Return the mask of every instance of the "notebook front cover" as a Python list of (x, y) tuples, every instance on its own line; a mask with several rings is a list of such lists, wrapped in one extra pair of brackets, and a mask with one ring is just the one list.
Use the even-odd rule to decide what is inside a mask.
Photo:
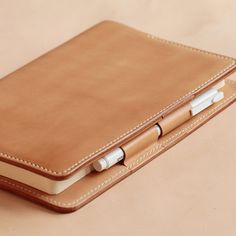
[(60, 179), (67, 177), (80, 167), (87, 164), (93, 159), (134, 136), (139, 132), (155, 123), (159, 116), (180, 105), (191, 97), (231, 71), (235, 65), (235, 61), (230, 58), (213, 54), (155, 38), (117, 23), (107, 21), (99, 24), (6, 77), (0, 81), (0, 110), (1, 114), (0, 131), (1, 138), (0, 145), (0, 157), (2, 161), (6, 161), (49, 177)]

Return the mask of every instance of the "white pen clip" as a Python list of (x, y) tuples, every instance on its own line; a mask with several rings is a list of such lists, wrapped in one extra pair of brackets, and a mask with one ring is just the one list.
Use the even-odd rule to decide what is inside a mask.
[(191, 112), (192, 116), (194, 116), (208, 107), (224, 98), (224, 93), (221, 91), (219, 91), (215, 88), (213, 88), (211, 89), (199, 96), (195, 99), (190, 102), (191, 106)]

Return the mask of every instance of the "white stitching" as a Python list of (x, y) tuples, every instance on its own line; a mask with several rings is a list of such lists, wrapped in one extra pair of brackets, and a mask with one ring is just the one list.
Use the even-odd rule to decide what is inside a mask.
[(127, 171), (127, 168), (124, 167), (123, 169), (111, 176), (101, 183), (99, 184), (95, 187), (91, 189), (86, 193), (81, 196), (77, 199), (71, 202), (63, 202), (57, 201), (52, 198), (41, 194), (34, 191), (21, 186), (17, 184), (4, 179), (0, 179), (0, 182), (2, 182), (14, 187), (18, 189), (33, 195), (40, 198), (40, 199), (44, 199), (48, 202), (54, 204), (58, 206), (64, 206), (71, 207), (81, 202), (85, 199), (99, 191), (103, 186), (107, 186), (110, 182), (116, 178), (121, 176), (123, 173)]
[(195, 52), (202, 53), (212, 56), (218, 57), (226, 60), (230, 60), (231, 61), (230, 65), (229, 65), (212, 77), (207, 81), (206, 81), (193, 90), (169, 105), (165, 107), (155, 114), (145, 120), (139, 124), (135, 127), (121, 135), (107, 144), (88, 155), (83, 158), (66, 169), (62, 171), (58, 171), (50, 169), (47, 168), (41, 165), (13, 156), (7, 154), (2, 152), (0, 152), (0, 156), (4, 158), (12, 160), (17, 161), (26, 165), (31, 166), (44, 172), (53, 174), (54, 175), (60, 175), (65, 174), (71, 171), (80, 164), (84, 163), (84, 162), (97, 153), (105, 149), (114, 143), (120, 140), (127, 135), (138, 129), (140, 127), (156, 117), (168, 109), (176, 105), (182, 101), (189, 96), (190, 96), (204, 86), (220, 76), (222, 74), (229, 70), (229, 69), (235, 65), (235, 61), (232, 58), (220, 55), (191, 47), (177, 43), (156, 37), (149, 34), (145, 34), (147, 37), (156, 40), (169, 44), (195, 51)]
[[(219, 109), (218, 108), (222, 107), (224, 104), (236, 97), (236, 93), (235, 93), (221, 103), (205, 114), (201, 116), (195, 121), (188, 126), (181, 130), (177, 133), (171, 136), (171, 137), (164, 141), (160, 143), (155, 145), (156, 146), (150, 151), (149, 152), (151, 153), (157, 150), (161, 151), (162, 150), (168, 145), (173, 142), (175, 141), (183, 134), (187, 131), (190, 130), (197, 124), (206, 117), (207, 117), (212, 114), (216, 113)], [(129, 168), (136, 166), (138, 163), (144, 159), (146, 158), (142, 156), (140, 158), (130, 164), (128, 167)], [(156, 150), (152, 151), (154, 149)]]
[(180, 47), (191, 50), (198, 53), (202, 53), (207, 55), (212, 56), (218, 57), (222, 59), (234, 60), (235, 59), (227, 56), (221, 55), (211, 52), (210, 52), (196, 48), (191, 47), (183, 44), (171, 41), (161, 38), (157, 37), (159, 36), (150, 35), (152, 34), (147, 34), (147, 37), (153, 40), (155, 40), (171, 45), (175, 46)]
[[(84, 201), (86, 201), (89, 197), (90, 196), (96, 192), (98, 192), (105, 185), (109, 184), (115, 177), (120, 177), (123, 172), (127, 171), (126, 167), (115, 174), (111, 176), (104, 181), (93, 188), (79, 198), (73, 201), (69, 202), (64, 202), (57, 201), (51, 198), (44, 195), (38, 193), (34, 191), (18, 185), (10, 182), (6, 180), (0, 179), (0, 182), (3, 182), (9, 185), (17, 188), (23, 191), (27, 192), (36, 196), (37, 197), (44, 199), (50, 203), (54, 204), (57, 206), (71, 207), (78, 205)], [(231, 101), (236, 97), (236, 93), (234, 93), (228, 98), (222, 102), (205, 114), (201, 116), (195, 121), (188, 126), (181, 130), (176, 134), (172, 135), (170, 138), (159, 144), (157, 143), (154, 148), (145, 153), (137, 160), (131, 163), (127, 168), (129, 168), (137, 166), (141, 161), (146, 160), (152, 158), (151, 154), (156, 151), (160, 151), (164, 149), (163, 148), (176, 140), (183, 134), (188, 130), (190, 130), (202, 120), (212, 114), (214, 114), (225, 104)], [(232, 81), (232, 83), (236, 83), (234, 82)]]

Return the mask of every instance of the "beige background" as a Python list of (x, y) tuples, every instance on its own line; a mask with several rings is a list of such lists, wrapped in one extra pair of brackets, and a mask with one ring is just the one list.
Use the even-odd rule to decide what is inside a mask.
[[(236, 195), (235, 187), (236, 177), (235, 167), (236, 163), (235, 154), (236, 126), (235, 122), (236, 112), (236, 106), (233, 105), (178, 145), (131, 176), (80, 210), (72, 214), (63, 215), (57, 214), (8, 193), (0, 191), (0, 235), (93, 235), (221, 235), (236, 235), (236, 207), (235, 203)], [(144, 0), (121, 0), (117, 1), (97, 0), (90, 1), (80, 0), (51, 0), (47, 1), (39, 0), (0, 0), (0, 77), (6, 75), (101, 20), (108, 19), (116, 20), (150, 33), (169, 39), (230, 56), (236, 57), (236, 0), (203, 0), (199, 1), (183, 0), (168, 0), (164, 1)], [(194, 143), (194, 151), (189, 147)]]

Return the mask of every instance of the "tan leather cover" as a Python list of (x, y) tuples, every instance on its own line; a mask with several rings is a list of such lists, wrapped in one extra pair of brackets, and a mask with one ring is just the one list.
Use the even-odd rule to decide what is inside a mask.
[[(71, 175), (80, 168), (90, 163), (115, 147), (123, 145), (149, 128), (167, 114), (183, 105), (197, 94), (226, 76), (234, 70), (236, 64), (233, 59), (177, 44), (150, 36), (114, 22), (102, 22), (63, 45), (8, 76), (0, 82), (1, 136), (5, 138), (0, 141), (1, 153), (1, 160), (11, 163), (41, 174), (53, 179), (64, 179)], [(227, 98), (204, 116), (194, 122), (195, 118), (185, 123), (186, 127), (182, 130), (177, 129), (166, 136), (161, 141), (153, 144), (125, 160), (124, 165), (118, 165), (103, 173), (94, 173), (80, 181), (58, 196), (50, 196), (28, 187), (2, 177), (0, 181), (2, 187), (6, 188), (52, 207), (57, 210), (67, 212), (77, 209), (128, 175), (154, 157), (176, 143), (206, 121), (217, 112), (234, 101), (234, 85), (227, 84)]]

